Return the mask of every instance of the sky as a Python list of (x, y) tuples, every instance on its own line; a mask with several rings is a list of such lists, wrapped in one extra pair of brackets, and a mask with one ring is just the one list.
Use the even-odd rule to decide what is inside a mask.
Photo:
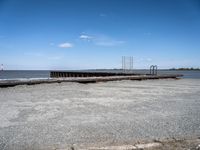
[(133, 56), (133, 69), (140, 69), (149, 68), (150, 65), (157, 65), (161, 69), (185, 67), (200, 67), (200, 0), (70, 0), (0, 0), (0, 64), (4, 64), (4, 69), (15, 70), (42, 70), (65, 69), (98, 69), (121, 68), (122, 56)]

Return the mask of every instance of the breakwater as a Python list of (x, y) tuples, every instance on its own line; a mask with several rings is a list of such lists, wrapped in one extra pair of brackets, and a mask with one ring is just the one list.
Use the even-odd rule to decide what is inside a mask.
[(180, 74), (156, 75), (137, 74), (123, 73), (99, 73), (101, 72), (91, 73), (71, 72), (65, 72), (67, 74), (64, 74), (64, 72), (59, 72), (58, 71), (56, 75), (55, 72), (51, 72), (50, 75), (51, 78), (46, 79), (42, 79), (28, 80), (30, 79), (24, 80), (4, 80), (0, 81), (0, 87), (10, 87), (18, 85), (30, 85), (48, 83), (55, 83), (68, 82), (87, 83), (105, 82), (109, 81), (128, 80), (144, 80), (163, 79), (167, 79), (171, 78), (172, 79), (176, 79), (181, 77), (184, 76)]

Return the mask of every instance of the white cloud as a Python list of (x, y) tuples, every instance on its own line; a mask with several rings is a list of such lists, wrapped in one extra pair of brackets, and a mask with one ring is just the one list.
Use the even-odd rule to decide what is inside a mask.
[(89, 41), (93, 39), (93, 37), (88, 35), (83, 34), (79, 36), (80, 39)]
[(67, 43), (62, 43), (58, 45), (58, 47), (63, 48), (72, 48), (73, 46), (73, 44), (66, 42)]

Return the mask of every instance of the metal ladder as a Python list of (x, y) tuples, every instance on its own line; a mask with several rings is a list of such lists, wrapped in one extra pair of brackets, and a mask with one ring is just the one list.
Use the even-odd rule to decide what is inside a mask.
[(150, 68), (150, 75), (157, 75), (157, 65), (151, 65)]

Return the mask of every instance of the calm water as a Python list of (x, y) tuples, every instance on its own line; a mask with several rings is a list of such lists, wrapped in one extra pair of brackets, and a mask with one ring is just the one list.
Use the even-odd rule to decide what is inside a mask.
[[(14, 70), (10, 70), (8, 71), (0, 71), (0, 79), (26, 79), (43, 78), (49, 78), (50, 71), (26, 71)], [(200, 71), (182, 71), (166, 70), (160, 70), (159, 69), (158, 74), (182, 74), (185, 76), (182, 78), (189, 78), (200, 79)], [(134, 73), (149, 73), (149, 70), (134, 70)], [(116, 70), (97, 70), (100, 71), (107, 71), (111, 72), (115, 71), (116, 73)]]
[(0, 79), (25, 79), (40, 78), (49, 78), (50, 71), (28, 71), (28, 70), (26, 71), (22, 70), (24, 71), (18, 70), (8, 70), (10, 71), (4, 70), (6, 71), (0, 71)]

